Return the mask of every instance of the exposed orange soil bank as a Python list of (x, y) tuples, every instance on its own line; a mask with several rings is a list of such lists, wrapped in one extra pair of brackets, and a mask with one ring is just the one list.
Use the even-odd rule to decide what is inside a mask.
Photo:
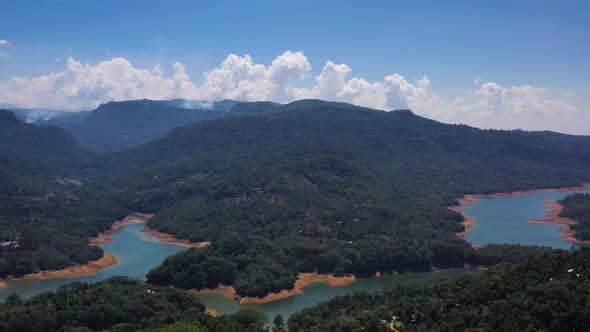
[[(0, 288), (4, 288), (8, 286), (3, 280), (9, 280), (13, 281), (20, 280), (37, 280), (55, 278), (64, 278), (91, 275), (97, 273), (100, 269), (117, 264), (117, 258), (113, 255), (108, 253), (104, 253), (103, 257), (97, 260), (88, 262), (87, 264), (70, 267), (65, 269), (48, 271), (40, 271), (36, 273), (26, 275), (19, 278), (8, 277), (0, 280)], [(97, 237), (90, 239), (89, 244), (96, 245), (108, 243), (112, 242), (112, 236), (115, 231), (125, 226), (135, 224), (141, 224), (145, 223), (155, 215), (149, 214), (134, 213), (121, 220), (114, 223), (109, 230), (99, 234)], [(208, 245), (208, 242), (194, 243), (184, 240), (179, 240), (170, 235), (152, 230), (146, 227), (144, 230), (155, 236), (159, 241), (186, 247), (202, 247)]]
[(152, 229), (146, 226), (141, 232), (146, 232), (157, 238), (161, 242), (168, 243), (184, 247), (191, 248), (189, 247), (201, 248), (210, 245), (210, 242), (206, 241), (207, 242), (193, 242), (186, 240), (181, 240), (176, 238), (170, 234), (160, 232), (154, 229)]
[(242, 297), (238, 296), (234, 288), (230, 286), (221, 286), (215, 289), (191, 290), (188, 292), (195, 294), (221, 294), (233, 300), (237, 300), (242, 304), (262, 304), (304, 293), (302, 289), (316, 282), (324, 282), (332, 287), (345, 286), (357, 280), (354, 276), (342, 277), (334, 277), (333, 275), (329, 275), (313, 273), (303, 273), (305, 274), (300, 274), (292, 290), (283, 290), (278, 293), (270, 293), (263, 298), (251, 297)]
[[(465, 195), (458, 200), (458, 205), (449, 207), (449, 209), (458, 212), (470, 209), (473, 207), (467, 204), (477, 202), (482, 198), (506, 197), (518, 195), (531, 194), (542, 192), (578, 192), (584, 190), (590, 190), (590, 184), (584, 184), (583, 186), (575, 187), (540, 189), (524, 191), (517, 191), (505, 193), (483, 194), (473, 194)], [(464, 236), (473, 232), (470, 228), (476, 227), (476, 219), (464, 216), (464, 221), (461, 223), (466, 227), (464, 231), (456, 233), (459, 236)], [(568, 228), (563, 228), (559, 230), (567, 240), (572, 242), (581, 243), (581, 242), (573, 237), (574, 231)], [(542, 221), (531, 221), (529, 222), (544, 223), (557, 223), (564, 224), (560, 222), (549, 222), (546, 220)], [(557, 218), (552, 218), (551, 211), (547, 213), (550, 220), (557, 220)], [(562, 208), (555, 215), (558, 216)], [(472, 244), (473, 248), (478, 248), (478, 247)], [(576, 223), (573, 219), (569, 221)], [(559, 218), (563, 220), (567, 218)], [(544, 202), (544, 203), (548, 204), (550, 203)]]
[(205, 312), (205, 314), (207, 314), (211, 316), (216, 317), (220, 315), (219, 312), (216, 311), (212, 309), (206, 309)]
[(6, 278), (3, 280), (38, 280), (56, 278), (65, 278), (89, 275), (97, 273), (100, 270), (106, 267), (111, 266), (117, 263), (116, 257), (106, 252), (103, 257), (97, 260), (91, 261), (84, 265), (80, 265), (60, 270), (48, 271), (41, 271), (36, 273), (28, 274), (19, 278)]
[[(100, 234), (96, 237), (90, 240), (90, 244), (96, 245), (108, 243), (112, 242), (112, 236), (115, 231), (125, 226), (135, 224), (144, 224), (155, 215), (151, 214), (145, 214), (135, 213), (126, 217), (122, 220), (115, 222), (110, 229)], [(172, 244), (185, 247), (194, 247), (198, 248), (206, 246), (210, 244), (209, 242), (191, 242), (187, 240), (180, 240), (169, 234), (160, 232), (154, 229), (152, 229), (146, 226), (142, 231), (150, 234), (155, 237), (161, 242)]]
[(141, 224), (145, 223), (155, 215), (151, 214), (145, 214), (135, 213), (128, 216), (121, 220), (114, 223), (109, 230), (101, 233), (96, 237), (90, 240), (89, 243), (93, 245), (104, 244), (112, 242), (112, 234), (117, 230), (125, 226), (135, 224)]
[(574, 225), (579, 223), (574, 220), (564, 217), (559, 216), (563, 210), (563, 206), (556, 201), (547, 200), (542, 203), (550, 206), (550, 210), (545, 213), (547, 219), (537, 220), (529, 220), (530, 223), (551, 224), (557, 224), (567, 226), (558, 229), (564, 239), (571, 242), (575, 243), (584, 244), (590, 244), (590, 241), (586, 241), (580, 240), (575, 238), (575, 230), (570, 229), (570, 226)]
[(193, 289), (186, 291), (189, 293), (198, 295), (201, 294), (218, 294), (223, 295), (233, 300), (239, 300), (239, 296), (237, 294), (235, 289), (231, 286), (219, 285), (217, 288), (213, 289), (207, 289), (197, 290)]
[(468, 228), (476, 227), (475, 220), (477, 219), (471, 217), (463, 216), (464, 218), (462, 224), (465, 228), (465, 230), (461, 232), (456, 233), (456, 235), (461, 237), (470, 234), (474, 232), (470, 229)]

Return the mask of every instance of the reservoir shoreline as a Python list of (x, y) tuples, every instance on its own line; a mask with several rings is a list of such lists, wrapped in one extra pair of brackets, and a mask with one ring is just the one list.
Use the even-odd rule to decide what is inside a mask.
[[(538, 189), (523, 191), (516, 191), (504, 193), (482, 194), (471, 194), (465, 195), (458, 200), (458, 205), (450, 206), (448, 208), (456, 212), (460, 212), (474, 208), (470, 204), (477, 202), (483, 198), (489, 198), (506, 197), (531, 194), (540, 193), (546, 193), (569, 192), (574, 193), (586, 190), (590, 190), (590, 184), (583, 184), (582, 186), (574, 187)], [(550, 210), (546, 212), (547, 219), (537, 220), (527, 220), (531, 223), (548, 224), (557, 224), (567, 226), (558, 229), (564, 239), (570, 242), (577, 243), (590, 243), (590, 241), (580, 241), (574, 237), (575, 231), (568, 227), (577, 223), (576, 221), (558, 216), (564, 208), (555, 201), (543, 201), (543, 203), (550, 206)], [(464, 220), (461, 224), (465, 227), (464, 231), (455, 233), (460, 237), (473, 233), (473, 228), (477, 227), (476, 219), (463, 215)], [(475, 249), (480, 247), (470, 243)]]
[(580, 240), (575, 237), (576, 231), (569, 227), (580, 223), (572, 219), (560, 216), (561, 212), (562, 212), (564, 207), (556, 201), (550, 200), (546, 200), (542, 202), (551, 208), (545, 214), (547, 218), (545, 219), (535, 219), (527, 221), (531, 223), (544, 224), (555, 224), (565, 226), (558, 229), (564, 239), (570, 242), (580, 244), (590, 244), (590, 240)]
[(294, 285), (294, 288), (290, 290), (282, 290), (277, 293), (270, 293), (261, 298), (255, 297), (240, 297), (232, 286), (221, 285), (217, 288), (213, 289), (193, 290), (188, 290), (189, 293), (197, 295), (208, 294), (221, 294), (231, 300), (239, 301), (240, 304), (262, 304), (298, 295), (304, 293), (303, 289), (313, 283), (322, 282), (332, 287), (346, 286), (352, 283), (356, 280), (356, 276), (336, 277), (330, 274), (306, 273), (301, 273)]
[[(102, 257), (96, 260), (92, 260), (85, 264), (81, 264), (58, 270), (44, 270), (18, 277), (7, 276), (7, 277), (0, 279), (0, 289), (11, 286), (6, 282), (19, 281), (25, 281), (51, 279), (69, 278), (87, 276), (95, 274), (107, 267), (113, 266), (118, 263), (117, 257), (109, 253), (105, 252)], [(151, 214), (133, 213), (118, 221), (112, 224), (111, 228), (90, 239), (88, 244), (96, 246), (113, 242), (113, 233), (122, 228), (129, 225), (140, 224), (144, 224), (155, 215)], [(187, 240), (180, 240), (175, 238), (169, 234), (159, 232), (151, 229), (146, 226), (142, 231), (148, 233), (157, 238), (159, 242), (185, 247), (191, 247), (200, 248), (209, 245), (209, 242), (191, 242)]]

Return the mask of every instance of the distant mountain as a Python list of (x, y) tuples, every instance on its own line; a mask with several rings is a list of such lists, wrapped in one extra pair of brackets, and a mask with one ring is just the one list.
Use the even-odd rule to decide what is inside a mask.
[(281, 104), (276, 103), (272, 102), (249, 102), (247, 103), (240, 103), (235, 105), (228, 111), (227, 116), (230, 117), (256, 116), (265, 115), (272, 112), (280, 110)]
[(242, 118), (229, 117), (175, 129), (169, 135), (124, 153), (136, 162), (143, 159), (153, 161), (199, 159), (241, 151), (276, 146), (316, 145), (345, 148), (368, 160), (383, 162), (393, 162), (435, 159), (440, 156), (464, 159), (469, 164), (491, 160), (498, 161), (507, 159), (572, 167), (576, 165), (590, 163), (590, 136), (578, 136), (547, 132), (538, 132), (495, 130), (483, 130), (463, 125), (449, 125), (418, 116), (407, 110), (387, 112), (341, 103), (328, 102), (319, 100), (303, 100), (280, 106), (268, 103), (246, 103), (237, 105), (227, 114), (257, 114), (262, 116)]
[(56, 124), (70, 132), (81, 145), (98, 151), (121, 150), (139, 145), (152, 139), (164, 135), (173, 128), (220, 117), (224, 113), (212, 110), (193, 109), (172, 106), (168, 103), (177, 104), (181, 102), (165, 101), (135, 100), (137, 101), (111, 102), (101, 105), (86, 116), (82, 121), (67, 123), (61, 122)]
[(77, 114), (79, 112), (73, 112), (61, 111), (49, 109), (35, 109), (13, 108), (6, 108), (10, 111), (14, 113), (20, 119), (25, 122), (30, 123), (37, 123), (49, 120), (56, 118), (65, 117), (69, 116), (73, 114)]
[(190, 99), (174, 99), (170, 100), (163, 100), (153, 101), (156, 103), (169, 106), (182, 108), (189, 109), (214, 110), (219, 111), (228, 111), (234, 106), (244, 102), (240, 101), (232, 100), (228, 99), (220, 101), (188, 100)]
[(228, 100), (213, 102), (180, 99), (157, 101), (143, 99), (139, 100), (107, 103), (88, 113), (82, 114), (77, 117), (60, 117), (44, 122), (59, 126), (70, 132), (81, 145), (97, 151), (114, 151), (127, 149), (141, 144), (155, 138), (163, 136), (174, 128), (223, 117), (241, 112), (231, 112), (232, 107), (244, 104), (238, 101)]
[(13, 112), (6, 110), (0, 110), (0, 156), (23, 162), (41, 164), (49, 166), (56, 162), (63, 162), (68, 164), (89, 155), (78, 146), (72, 136), (61, 128), (44, 125), (28, 124), (19, 119)]

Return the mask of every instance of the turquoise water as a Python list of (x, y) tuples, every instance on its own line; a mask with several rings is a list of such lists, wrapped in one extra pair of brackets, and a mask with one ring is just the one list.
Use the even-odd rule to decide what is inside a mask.
[[(544, 219), (548, 206), (543, 204), (543, 200), (557, 200), (569, 194), (567, 191), (556, 193), (539, 193), (493, 198), (484, 198), (477, 202), (468, 204), (473, 208), (462, 211), (465, 215), (476, 219), (477, 226), (472, 228), (473, 233), (465, 236), (466, 240), (477, 245), (484, 245), (488, 243), (506, 243), (543, 245), (566, 249), (571, 248), (572, 244), (562, 238), (557, 230), (561, 225), (532, 224), (526, 221), (533, 219)], [(95, 282), (117, 274), (143, 279), (149, 270), (160, 263), (167, 257), (184, 249), (175, 245), (162, 243), (148, 233), (140, 232), (144, 225), (129, 225), (120, 229), (114, 233), (112, 242), (101, 246), (105, 251), (118, 257), (119, 263), (90, 276), (46, 280), (9, 282), (9, 288), (0, 289), (0, 302), (10, 294), (17, 293), (24, 297), (29, 297), (36, 294), (56, 289), (60, 286), (74, 281)], [(379, 278), (360, 279), (346, 286), (332, 287), (324, 283), (315, 283), (303, 289), (303, 294), (263, 304), (247, 304), (243, 305), (217, 294), (198, 295), (206, 306), (221, 313), (233, 313), (242, 308), (253, 308), (265, 313), (271, 320), (278, 312), (286, 318), (297, 311), (338, 295), (350, 294), (361, 291), (377, 291), (390, 286), (415, 282), (427, 282), (433, 280), (455, 277), (466, 272), (461, 269), (427, 273), (416, 273), (386, 276)]]
[(145, 275), (150, 269), (159, 264), (168, 256), (172, 255), (184, 249), (184, 248), (176, 245), (160, 242), (149, 233), (141, 232), (144, 226), (140, 224), (126, 226), (118, 230), (113, 233), (113, 242), (100, 245), (106, 252), (114, 255), (118, 258), (118, 263), (114, 265), (103, 269), (97, 274), (79, 277), (25, 281), (19, 281), (7, 282), (10, 287), (0, 289), (0, 301), (4, 301), (7, 296), (11, 294), (16, 293), (26, 298), (47, 291), (55, 290), (60, 286), (74, 281), (89, 282), (94, 282), (102, 280), (115, 275), (122, 275), (141, 279), (145, 279)]
[[(150, 234), (140, 231), (145, 225), (137, 224), (126, 226), (114, 232), (113, 239), (111, 243), (101, 245), (105, 252), (115, 255), (119, 262), (115, 265), (102, 269), (99, 273), (89, 276), (53, 279), (8, 282), (9, 287), (0, 290), (0, 301), (4, 300), (8, 295), (16, 293), (26, 298), (43, 292), (55, 290), (60, 286), (74, 281), (89, 282), (96, 282), (115, 275), (123, 275), (136, 278), (143, 279), (149, 270), (163, 261), (167, 256), (172, 255), (184, 249), (178, 246), (160, 242)], [(375, 278), (360, 279), (349, 285), (338, 287), (331, 287), (324, 283), (315, 283), (305, 288), (303, 294), (265, 304), (244, 305), (220, 295), (199, 295), (207, 307), (222, 313), (233, 313), (242, 308), (254, 308), (264, 313), (271, 319), (279, 312), (286, 318), (296, 311), (313, 305), (321, 301), (327, 300), (337, 295), (349, 294), (359, 291), (377, 291), (389, 286), (414, 282), (424, 282), (432, 280), (451, 277), (464, 273), (464, 269), (458, 270), (446, 270), (438, 272), (386, 276)]]
[(411, 273), (399, 275), (389, 275), (377, 278), (366, 278), (358, 279), (354, 282), (346, 286), (332, 287), (322, 282), (313, 283), (307, 287), (303, 288), (304, 293), (294, 296), (278, 300), (263, 304), (243, 304), (229, 299), (223, 295), (215, 294), (198, 295), (208, 309), (212, 309), (222, 314), (229, 314), (234, 313), (240, 309), (249, 308), (255, 309), (265, 314), (270, 322), (279, 313), (285, 318), (287, 318), (297, 311), (314, 305), (319, 302), (328, 300), (338, 295), (352, 294), (356, 292), (375, 292), (391, 286), (413, 283), (424, 283), (435, 280), (452, 278), (460, 275), (466, 273), (464, 269), (451, 269), (437, 272), (417, 273)]
[[(529, 223), (528, 220), (541, 219), (546, 219), (545, 212), (551, 208), (542, 201), (549, 200), (558, 200), (572, 193), (570, 192), (538, 192), (540, 193), (518, 195), (505, 197), (483, 198), (477, 202), (468, 204), (473, 208), (461, 211), (466, 216), (476, 219), (476, 226), (470, 229), (474, 232), (465, 236), (465, 240), (479, 246), (491, 243), (500, 243), (550, 246), (554, 248), (569, 249), (574, 245), (562, 238), (558, 229), (565, 226)], [(580, 192), (590, 192), (589, 190)]]

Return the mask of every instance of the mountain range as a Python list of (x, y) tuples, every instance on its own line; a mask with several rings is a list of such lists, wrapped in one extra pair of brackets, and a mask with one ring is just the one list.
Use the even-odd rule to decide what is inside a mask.
[(0, 179), (1, 199), (0, 240), (19, 245), (0, 248), (0, 277), (30, 273), (44, 269), (58, 269), (101, 257), (102, 249), (88, 245), (87, 239), (110, 227), (111, 222), (133, 212), (156, 213), (147, 226), (183, 239), (213, 242), (207, 249), (187, 250), (170, 257), (147, 274), (149, 284), (190, 289), (215, 288), (221, 285), (232, 286), (239, 296), (262, 297), (270, 293), (292, 289), (299, 273), (313, 272), (364, 277), (462, 266), (503, 262), (545, 251), (537, 247), (489, 246), (476, 250), (455, 234), (464, 230), (462, 215), (449, 209), (462, 195), (572, 186), (590, 182), (590, 137), (546, 132), (486, 130), (437, 122), (404, 110), (386, 112), (348, 104), (306, 99), (282, 105), (268, 102), (244, 103), (229, 101), (208, 105), (180, 100), (164, 101), (140, 100), (105, 104), (75, 120), (58, 117), (50, 120), (62, 128), (41, 124), (27, 124), (8, 111), (0, 111)]
[[(156, 101), (143, 99), (139, 100), (106, 103), (91, 111), (68, 112), (45, 109), (30, 109), (8, 108), (22, 120), (28, 123), (32, 123), (56, 126), (64, 129), (70, 133), (82, 147), (99, 152), (122, 150), (137, 146), (150, 140), (164, 135), (174, 128), (192, 124), (207, 120), (230, 116), (238, 116), (243, 112), (238, 109), (232, 111), (233, 107), (243, 103), (238, 101), (228, 100), (213, 102), (194, 100), (179, 99)], [(279, 105), (270, 102), (260, 104)]]

